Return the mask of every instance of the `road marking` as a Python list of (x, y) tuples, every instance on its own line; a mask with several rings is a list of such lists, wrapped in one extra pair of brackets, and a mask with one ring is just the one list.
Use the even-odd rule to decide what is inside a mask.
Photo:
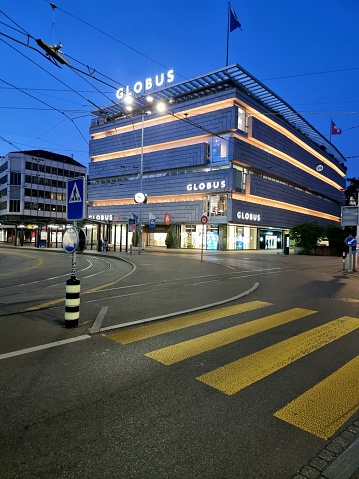
[(65, 302), (65, 298), (58, 298), (60, 299), (53, 300), (45, 303), (39, 304), (35, 306), (28, 308), (24, 309), (23, 311), (25, 312), (34, 311), (49, 307), (60, 303)]
[(74, 342), (86, 339), (90, 339), (92, 337), (89, 335), (84, 335), (76, 337), (45, 344), (43, 345), (38, 346), (20, 350), (7, 353), (3, 354), (0, 355), (0, 360), (9, 358), (22, 355), (27, 354), (38, 351), (63, 345)]
[(284, 367), (312, 352), (359, 328), (359, 319), (345, 316), (305, 332), (245, 357), (202, 375), (196, 378), (200, 381), (228, 395), (232, 395), (252, 384), (266, 377)]
[(271, 305), (270, 303), (259, 301), (254, 301), (232, 306), (230, 306), (210, 311), (206, 311), (175, 319), (164, 322), (147, 325), (120, 332), (110, 334), (108, 337), (122, 344), (126, 344), (142, 340), (151, 337), (186, 328), (236, 314), (253, 310)]
[(99, 332), (102, 325), (102, 323), (108, 310), (108, 307), (102, 307), (99, 312), (97, 316), (93, 325), (90, 330), (90, 334), (95, 334)]
[(320, 382), (283, 408), (276, 412), (274, 416), (297, 427), (325, 440), (329, 439), (358, 409), (359, 405), (359, 378), (358, 374), (359, 366), (359, 356), (358, 356)]
[(232, 343), (256, 334), (307, 316), (316, 313), (316, 311), (298, 308), (274, 314), (255, 320), (196, 338), (173, 345), (145, 354), (145, 355), (166, 365), (170, 365), (189, 358)]
[[(44, 264), (44, 262), (42, 259), (38, 259), (37, 257), (37, 262), (35, 265), (22, 269), (17, 269), (10, 272), (2, 273), (0, 273), (0, 276), (5, 276), (10, 275), (17, 274), (21, 272), (29, 271), (30, 270), (38, 267)], [(32, 259), (35, 257), (31, 257)]]

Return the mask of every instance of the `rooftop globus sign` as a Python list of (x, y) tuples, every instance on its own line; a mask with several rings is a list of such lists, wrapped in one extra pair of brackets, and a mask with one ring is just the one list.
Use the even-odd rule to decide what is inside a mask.
[(136, 94), (142, 94), (146, 93), (154, 88), (163, 86), (174, 81), (174, 70), (169, 70), (165, 73), (158, 74), (153, 78), (148, 78), (143, 81), (138, 81), (134, 84), (132, 88), (129, 86), (119, 88), (116, 92), (116, 96), (118, 100), (120, 100), (129, 95)]

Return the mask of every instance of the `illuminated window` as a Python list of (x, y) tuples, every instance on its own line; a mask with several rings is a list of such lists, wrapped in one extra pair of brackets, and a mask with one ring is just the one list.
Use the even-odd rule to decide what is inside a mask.
[(243, 108), (238, 107), (238, 122), (237, 126), (238, 130), (240, 130), (244, 132), (247, 132), (247, 118), (245, 110), (241, 109)]
[(211, 148), (210, 153), (210, 161), (213, 163), (228, 161), (228, 151), (229, 139), (229, 135), (224, 135), (221, 137), (213, 137), (212, 140)]
[(226, 216), (227, 212), (227, 204), (228, 198), (227, 194), (222, 194), (224, 195), (211, 195), (210, 198), (210, 216)]

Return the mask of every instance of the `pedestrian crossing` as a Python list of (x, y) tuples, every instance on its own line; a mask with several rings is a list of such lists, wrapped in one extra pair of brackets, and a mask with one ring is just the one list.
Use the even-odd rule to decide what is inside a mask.
[[(229, 396), (240, 393), (240, 391), (288, 366), (296, 361), (359, 329), (359, 318), (344, 316), (308, 330), (207, 372), (194, 379)], [(359, 409), (359, 356), (358, 356), (273, 414), (275, 417), (321, 438), (328, 439)], [(169, 366), (255, 335), (291, 323), (297, 322), (308, 316), (315, 315), (317, 311), (300, 308), (294, 308), (248, 321), (235, 326), (225, 327), (218, 331), (196, 337), (145, 353), (146, 357), (150, 358), (164, 365)], [(274, 305), (266, 302), (252, 301), (237, 305), (224, 307), (213, 310), (159, 322), (110, 334), (109, 338), (121, 344), (128, 344), (200, 325), (208, 322), (262, 309)]]

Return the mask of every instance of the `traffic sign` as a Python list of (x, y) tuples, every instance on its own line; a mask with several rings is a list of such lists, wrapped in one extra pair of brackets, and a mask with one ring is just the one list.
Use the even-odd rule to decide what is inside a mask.
[(76, 178), (67, 180), (67, 197), (66, 216), (67, 220), (72, 221), (82, 220), (85, 216), (86, 195), (85, 186), (85, 177), (80, 177)]
[(78, 233), (76, 229), (71, 227), (64, 232), (62, 244), (63, 244), (63, 248), (66, 253), (70, 253), (70, 254), (75, 252), (79, 244), (79, 238)]
[(208, 220), (208, 217), (205, 215), (204, 214), (201, 218), (201, 223), (203, 224), (207, 224)]
[(149, 227), (151, 228), (155, 228), (156, 225), (155, 224), (156, 221), (155, 218), (151, 218), (149, 221)]
[(358, 206), (343, 206), (341, 209), (341, 225), (344, 226), (354, 226), (359, 224), (358, 219)]
[(349, 246), (351, 247), (356, 246), (356, 238), (354, 237), (349, 237), (345, 238), (345, 243)]

